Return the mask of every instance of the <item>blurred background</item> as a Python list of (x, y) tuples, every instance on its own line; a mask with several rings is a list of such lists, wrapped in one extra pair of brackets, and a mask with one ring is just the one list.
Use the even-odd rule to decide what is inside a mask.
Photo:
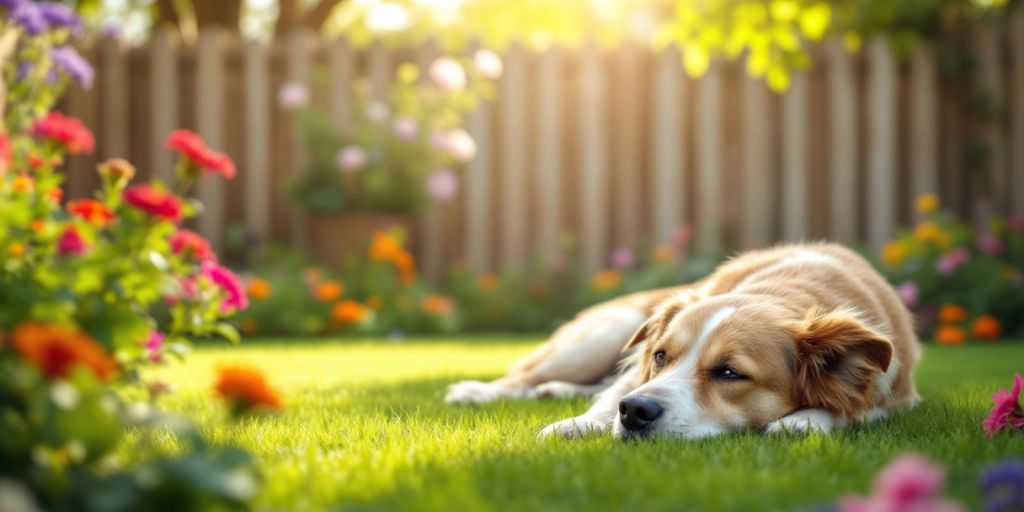
[[(861, 248), (930, 319), (943, 303), (965, 304), (974, 314), (1020, 310), (1020, 217), (1024, 215), (1024, 7), (1004, 0), (641, 0), (228, 0), (82, 1), (76, 6), (94, 29), (80, 51), (97, 67), (94, 86), (71, 91), (62, 108), (96, 129), (97, 151), (70, 161), (69, 196), (87, 195), (99, 180), (88, 168), (106, 157), (123, 156), (136, 163), (143, 177), (171, 177), (173, 159), (163, 148), (165, 134), (179, 126), (191, 128), (235, 158), (240, 176), (228, 184), (209, 179), (196, 191), (206, 210), (194, 228), (257, 279), (257, 295), (322, 283), (324, 272), (351, 273), (353, 258), (392, 262), (403, 278), (455, 298), (463, 327), (548, 328), (580, 306), (633, 289), (683, 282), (703, 274), (730, 251), (788, 241), (831, 239)], [(364, 304), (380, 294), (338, 277)], [(495, 294), (494, 313), (472, 313)], [(1004, 291), (963, 296), (965, 287)], [(258, 297), (248, 327), (257, 333)], [(295, 320), (315, 332), (329, 324)], [(457, 308), (441, 301), (433, 309)]]

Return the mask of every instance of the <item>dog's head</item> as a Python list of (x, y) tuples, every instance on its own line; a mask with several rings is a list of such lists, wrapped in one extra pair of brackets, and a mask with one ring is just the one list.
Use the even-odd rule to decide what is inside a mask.
[(667, 434), (690, 438), (707, 437), (734, 430), (750, 428), (758, 429), (801, 408), (823, 408), (845, 417), (855, 418), (873, 406), (879, 373), (888, 370), (893, 351), (891, 341), (862, 322), (854, 312), (845, 310), (827, 311), (812, 309), (795, 321), (792, 312), (776, 305), (732, 299), (722, 295), (687, 307), (669, 302), (663, 305), (636, 333), (626, 348), (645, 342), (637, 356), (643, 384), (621, 400), (614, 428), (616, 438)]

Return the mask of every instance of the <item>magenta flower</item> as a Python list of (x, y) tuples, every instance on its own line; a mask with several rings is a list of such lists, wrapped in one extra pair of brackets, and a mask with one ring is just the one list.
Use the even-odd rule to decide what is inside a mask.
[(624, 269), (632, 267), (635, 262), (635, 256), (631, 247), (623, 246), (613, 250), (610, 256), (610, 261), (612, 266), (618, 269)]
[(367, 156), (364, 150), (357, 146), (346, 146), (339, 151), (336, 157), (336, 162), (341, 171), (349, 173), (362, 169), (366, 164), (367, 160)]
[(146, 356), (151, 362), (158, 363), (162, 362), (162, 349), (166, 336), (157, 330), (152, 330), (149, 335), (144, 345), (146, 352)]
[(426, 193), (434, 202), (445, 202), (451, 199), (456, 193), (458, 189), (458, 176), (451, 170), (444, 167), (433, 172), (427, 177), (426, 186)]
[(904, 281), (898, 285), (897, 290), (900, 297), (906, 306), (912, 308), (918, 303), (919, 295), (919, 289), (916, 283), (909, 281)]
[(486, 49), (482, 49), (475, 52), (473, 59), (474, 65), (479, 73), (485, 77), (492, 80), (499, 79), (503, 72), (503, 63), (500, 57), (493, 51)]
[(248, 307), (248, 301), (243, 284), (237, 275), (228, 269), (214, 262), (206, 261), (201, 266), (202, 275), (208, 279), (213, 283), (223, 292), (224, 296), (220, 306), (221, 312), (241, 311)]
[(437, 87), (444, 91), (453, 92), (461, 91), (466, 87), (467, 81), (466, 73), (461, 64), (453, 58), (449, 57), (442, 57), (437, 59), (430, 65), (429, 72), (430, 77)]
[(1001, 240), (990, 233), (983, 233), (978, 235), (977, 243), (978, 247), (983, 253), (996, 256), (1003, 252), (1003, 244)]
[(405, 141), (411, 141), (416, 139), (419, 133), (419, 128), (415, 119), (403, 116), (395, 119), (392, 126), (393, 132), (398, 139)]
[(58, 253), (62, 256), (78, 256), (84, 254), (89, 250), (90, 246), (74, 227), (68, 227), (61, 235), (57, 241), (57, 247)]
[(934, 465), (919, 455), (907, 454), (898, 457), (889, 463), (876, 477), (873, 484), (873, 494), (867, 497), (850, 495), (839, 498), (838, 509), (842, 512), (898, 512), (905, 511), (926, 512), (960, 512), (964, 508), (956, 502), (943, 500), (938, 496), (944, 485), (944, 469)]
[(472, 137), (464, 129), (456, 129), (449, 132), (446, 136), (445, 146), (447, 151), (452, 157), (461, 162), (465, 162), (470, 160), (476, 155), (477, 149), (476, 143)]
[(1014, 375), (1014, 383), (1010, 391), (1001, 389), (991, 397), (995, 405), (991, 410), (987, 418), (982, 422), (987, 436), (992, 437), (999, 432), (1005, 429), (1024, 429), (1024, 411), (1019, 403), (1021, 390), (1024, 385), (1024, 380), (1019, 373)]

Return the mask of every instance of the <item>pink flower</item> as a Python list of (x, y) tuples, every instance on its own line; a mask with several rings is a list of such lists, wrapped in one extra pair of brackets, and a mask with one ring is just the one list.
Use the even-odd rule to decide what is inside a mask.
[(911, 281), (904, 281), (898, 285), (897, 290), (900, 297), (906, 306), (912, 308), (918, 303), (919, 291), (917, 284)]
[(450, 131), (447, 135), (445, 145), (447, 151), (452, 157), (461, 162), (465, 162), (470, 160), (475, 157), (477, 151), (477, 147), (473, 138), (464, 130), (460, 128)]
[(183, 205), (178, 198), (164, 190), (148, 184), (141, 184), (128, 187), (123, 192), (123, 198), (126, 203), (144, 212), (150, 216), (171, 221), (177, 223), (183, 215)]
[(1014, 383), (1010, 391), (1001, 389), (992, 396), (994, 406), (987, 417), (982, 423), (989, 438), (1002, 430), (1009, 428), (1024, 429), (1024, 413), (1019, 402), (1021, 390), (1024, 385), (1024, 380), (1019, 373), (1014, 375)]
[(451, 199), (456, 193), (458, 189), (458, 176), (451, 170), (444, 167), (433, 172), (427, 177), (426, 186), (426, 193), (434, 202), (445, 202)]
[(940, 275), (947, 276), (955, 272), (957, 268), (968, 260), (968, 254), (966, 248), (959, 247), (939, 257), (936, 263), (936, 270)]
[(503, 63), (500, 57), (493, 51), (486, 49), (482, 49), (475, 52), (473, 60), (476, 68), (483, 76), (489, 79), (494, 80), (500, 77), (503, 72)]
[(352, 172), (357, 171), (363, 168), (367, 161), (367, 156), (364, 150), (357, 146), (346, 146), (339, 151), (336, 157), (336, 162), (339, 168), (344, 172)]
[(934, 465), (919, 455), (909, 454), (898, 457), (892, 461), (876, 476), (873, 486), (873, 495), (865, 497), (850, 495), (839, 498), (838, 509), (842, 512), (901, 512), (905, 511), (924, 512), (954, 512), (964, 510), (960, 504), (939, 499), (938, 495), (944, 486), (944, 469)]
[(144, 344), (144, 347), (146, 351), (146, 356), (151, 362), (158, 363), (162, 362), (162, 349), (166, 336), (157, 330), (152, 330)]
[(448, 131), (441, 129), (434, 129), (431, 134), (430, 141), (432, 149), (439, 150), (445, 150), (448, 145)]
[(671, 236), (673, 245), (680, 247), (686, 246), (692, 237), (693, 231), (691, 226), (687, 224), (682, 224), (674, 229)]
[(465, 71), (459, 63), (454, 59), (450, 57), (442, 57), (437, 59), (430, 65), (429, 74), (434, 83), (443, 91), (455, 92), (463, 90), (466, 87), (467, 79)]
[(203, 263), (201, 269), (202, 275), (208, 279), (218, 287), (224, 294), (220, 309), (222, 313), (245, 310), (248, 306), (248, 301), (243, 284), (237, 275), (228, 269), (216, 263), (207, 261)]
[(405, 141), (410, 141), (415, 140), (419, 133), (418, 125), (415, 119), (403, 116), (395, 119), (392, 126), (393, 132), (398, 139)]
[(208, 241), (198, 233), (187, 229), (179, 229), (170, 238), (170, 243), (171, 249), (174, 254), (180, 254), (185, 253), (186, 257), (192, 258), (198, 261), (217, 261), (217, 256), (213, 251)]
[(68, 227), (61, 235), (57, 241), (57, 247), (58, 253), (62, 256), (78, 256), (83, 254), (89, 250), (90, 246), (87, 242), (74, 227)]
[(996, 256), (1003, 252), (1003, 244), (1001, 240), (990, 233), (983, 233), (978, 235), (977, 243), (978, 247), (983, 253)]
[(611, 265), (616, 268), (621, 269), (632, 267), (635, 262), (635, 258), (633, 250), (629, 247), (623, 246), (613, 250), (610, 256)]
[(278, 93), (278, 103), (283, 109), (289, 111), (306, 106), (309, 101), (309, 93), (308, 89), (304, 84), (297, 82), (291, 82), (282, 86)]

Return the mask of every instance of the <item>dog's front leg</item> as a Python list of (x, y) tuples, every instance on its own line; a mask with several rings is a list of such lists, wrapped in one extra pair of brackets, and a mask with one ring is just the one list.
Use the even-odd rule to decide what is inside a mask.
[(622, 398), (640, 385), (640, 376), (639, 367), (634, 364), (627, 368), (618, 378), (613, 385), (598, 395), (597, 399), (587, 412), (579, 416), (563, 420), (547, 426), (539, 433), (538, 437), (545, 438), (558, 433), (565, 438), (574, 438), (593, 433), (603, 433), (611, 430), (618, 414), (619, 403)]

